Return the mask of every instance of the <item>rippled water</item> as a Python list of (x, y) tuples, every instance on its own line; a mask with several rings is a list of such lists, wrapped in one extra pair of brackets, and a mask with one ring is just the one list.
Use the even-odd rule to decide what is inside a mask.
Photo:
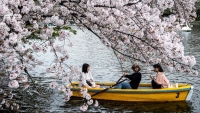
[[(80, 66), (84, 63), (89, 63), (91, 67), (91, 71), (96, 81), (117, 81), (122, 74), (122, 71), (118, 62), (112, 50), (105, 47), (95, 35), (84, 29), (85, 30), (78, 30), (77, 35), (71, 37), (70, 39), (73, 44), (72, 48), (67, 46), (70, 58), (66, 63), (72, 65), (76, 65)], [(123, 113), (132, 112), (136, 113), (141, 112), (176, 112), (178, 113), (183, 112), (200, 112), (200, 100), (199, 96), (200, 90), (200, 77), (194, 77), (189, 75), (183, 74), (165, 73), (172, 83), (190, 83), (194, 85), (194, 93), (192, 97), (191, 102), (176, 102), (154, 103), (143, 103), (125, 102), (103, 101), (99, 101), (100, 105), (99, 107), (90, 106), (87, 112), (100, 112), (104, 113), (113, 112), (125, 112)], [(78, 109), (82, 104), (81, 100), (76, 98), (72, 98), (68, 103), (63, 101), (64, 96), (55, 91), (47, 90), (52, 95), (45, 97), (46, 99), (38, 97), (39, 96), (34, 97), (35, 93), (30, 94), (18, 93), (16, 97), (16, 101), (21, 104), (20, 112), (42, 112), (46, 113), (48, 112), (55, 113), (78, 112), (82, 112)], [(197, 62), (195, 68), (199, 69), (200, 65), (200, 26), (194, 26), (191, 33), (187, 32), (181, 33), (181, 35), (185, 36), (184, 42), (185, 48), (185, 54), (190, 55), (195, 55)], [(37, 54), (38, 57), (46, 63), (40, 67), (38, 67), (33, 71), (31, 73), (36, 81), (41, 81), (43, 86), (48, 86), (50, 82), (55, 80), (53, 73), (49, 74), (45, 74), (45, 67), (49, 66), (49, 61), (53, 58), (51, 53), (45, 54), (47, 55)], [(150, 83), (149, 75), (154, 73), (149, 73), (145, 70), (150, 67), (142, 67), (142, 71), (143, 75), (142, 82)], [(126, 68), (130, 69), (130, 65), (128, 62), (125, 66)], [(33, 95), (29, 98), (25, 98), (26, 95)], [(46, 92), (44, 87), (39, 90)]]

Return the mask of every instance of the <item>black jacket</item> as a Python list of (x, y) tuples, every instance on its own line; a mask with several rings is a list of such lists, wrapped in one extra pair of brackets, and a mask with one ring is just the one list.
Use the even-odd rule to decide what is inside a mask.
[(130, 84), (132, 88), (133, 89), (137, 89), (140, 83), (142, 75), (140, 74), (142, 73), (134, 73), (131, 75), (126, 75), (125, 77), (130, 79), (131, 81), (130, 80)]

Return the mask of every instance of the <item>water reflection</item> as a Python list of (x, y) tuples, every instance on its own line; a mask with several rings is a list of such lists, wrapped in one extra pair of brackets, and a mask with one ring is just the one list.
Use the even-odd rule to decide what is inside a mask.
[(122, 112), (133, 112), (137, 113), (142, 112), (140, 113), (145, 112), (163, 112), (161, 113), (166, 112), (188, 112), (190, 111), (190, 107), (188, 106), (186, 102), (171, 102), (167, 103), (169, 102), (157, 103), (140, 103), (136, 102), (138, 103), (122, 102), (124, 103), (120, 102), (109, 102), (103, 101), (105, 102), (101, 102), (102, 107), (107, 109), (103, 110), (102, 109), (102, 113), (103, 111), (108, 112), (110, 111), (111, 112), (115, 111)]
[[(190, 112), (191, 110), (188, 104), (190, 104), (191, 103), (183, 102), (124, 102), (110, 101), (98, 100), (100, 104), (101, 105), (97, 108), (91, 106), (88, 111), (89, 112), (91, 112), (95, 110), (102, 113), (124, 112), (127, 113), (129, 112), (134, 113), (138, 113), (151, 112), (151, 113), (155, 112), (159, 113), (168, 112), (174, 112), (178, 113), (185, 112)], [(72, 98), (71, 102), (73, 103), (77, 103), (75, 104), (78, 105), (80, 104), (80, 99), (76, 98)], [(62, 107), (68, 107), (66, 103), (66, 105)]]

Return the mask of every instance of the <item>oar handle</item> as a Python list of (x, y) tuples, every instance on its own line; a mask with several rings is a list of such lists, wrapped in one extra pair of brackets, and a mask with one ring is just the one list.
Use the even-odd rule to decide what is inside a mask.
[(117, 83), (123, 78), (123, 74), (118, 81), (115, 83)]
[[(107, 88), (92, 95), (90, 96), (92, 97), (106, 91), (114, 86), (118, 85), (120, 83), (125, 81), (126, 80), (128, 79), (125, 79), (121, 81), (116, 83), (117, 84), (112, 85), (112, 87)], [(121, 79), (121, 78), (120, 77), (120, 79)]]

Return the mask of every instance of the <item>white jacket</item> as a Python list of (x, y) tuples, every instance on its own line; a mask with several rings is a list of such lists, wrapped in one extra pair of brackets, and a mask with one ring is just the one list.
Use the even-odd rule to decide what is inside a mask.
[[(84, 86), (82, 85), (87, 86), (89, 85), (87, 84), (86, 81), (87, 80), (91, 82), (93, 86), (91, 87), (95, 87), (95, 85), (93, 77), (90, 71), (87, 73), (82, 72), (81, 76), (80, 77), (79, 86)], [(93, 82), (92, 83), (92, 81), (93, 81)]]

